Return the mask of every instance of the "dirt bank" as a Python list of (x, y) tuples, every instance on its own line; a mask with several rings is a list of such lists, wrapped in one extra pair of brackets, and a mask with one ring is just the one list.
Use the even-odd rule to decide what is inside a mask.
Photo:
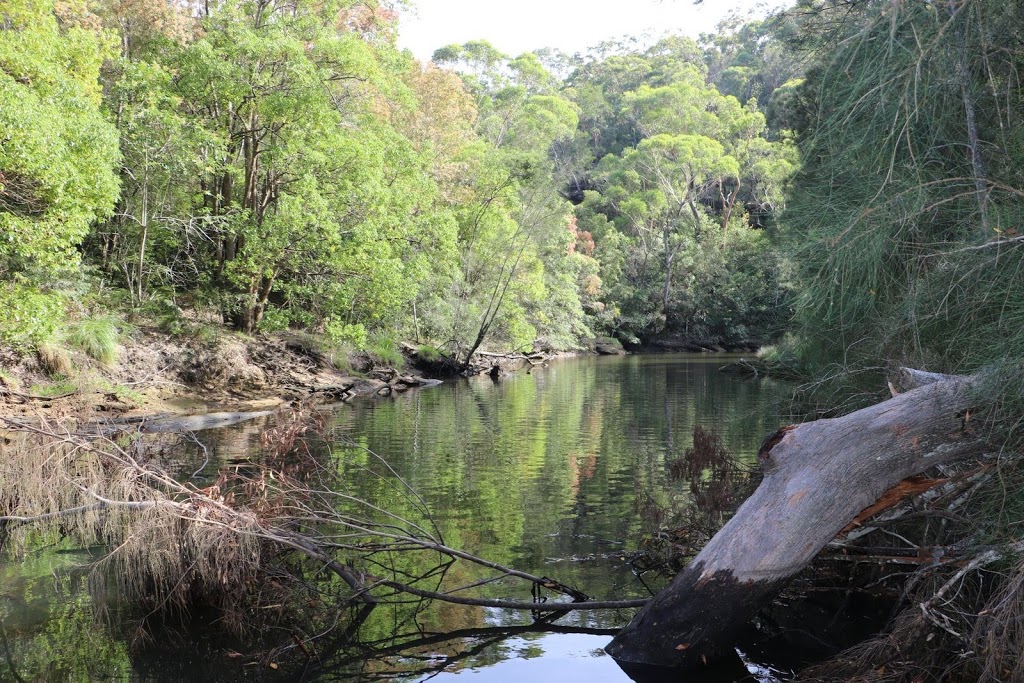
[(67, 374), (55, 374), (40, 355), (20, 355), (10, 349), (0, 349), (0, 413), (7, 416), (32, 415), (53, 419), (72, 416), (87, 419), (163, 413), (200, 412), (206, 410), (262, 410), (295, 401), (338, 401), (359, 395), (388, 394), (431, 383), (412, 369), (394, 367), (366, 353), (333, 351), (309, 335), (289, 333), (248, 337), (221, 330), (194, 337), (171, 337), (157, 330), (140, 329), (122, 340), (116, 362), (104, 365), (79, 352), (65, 349)]

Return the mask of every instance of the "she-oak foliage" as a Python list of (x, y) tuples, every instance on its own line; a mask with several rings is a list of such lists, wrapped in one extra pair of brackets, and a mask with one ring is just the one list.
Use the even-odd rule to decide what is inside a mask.
[(799, 320), (805, 361), (855, 372), (890, 362), (948, 372), (969, 372), (1003, 366), (1001, 393), (1020, 407), (1024, 301), (1020, 294), (1024, 251), (1019, 237), (1024, 181), (1021, 171), (1024, 148), (1020, 75), (1024, 60), (1019, 37), (1024, 27), (1024, 13), (1018, 3), (967, 0), (941, 3), (799, 3), (804, 29), (796, 35), (814, 64), (799, 89), (807, 127), (802, 144), (803, 169), (795, 181), (785, 223), (797, 251), (803, 285)]

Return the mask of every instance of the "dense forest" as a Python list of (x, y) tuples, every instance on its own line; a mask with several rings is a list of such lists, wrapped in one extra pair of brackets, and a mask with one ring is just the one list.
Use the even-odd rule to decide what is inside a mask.
[[(763, 348), (757, 369), (798, 381), (792, 408), (799, 418), (842, 415), (897, 394), (885, 375), (899, 366), (972, 377), (984, 398), (957, 418), (985, 436), (979, 471), (939, 473), (974, 487), (943, 509), (944, 521), (921, 532), (935, 547), (975, 549), (946, 574), (914, 575), (929, 608), (969, 573), (972, 587), (949, 598), (933, 644), (908, 653), (898, 646), (922, 634), (920, 621), (896, 619), (889, 639), (820, 673), (822, 680), (864, 675), (873, 656), (892, 662), (862, 680), (1020, 680), (1024, 570), (1018, 559), (1024, 475), (1019, 465), (1024, 353), (1024, 101), (1024, 7), (994, 0), (801, 0), (765, 20), (730, 19), (700, 38), (621, 39), (572, 56), (551, 48), (507, 56), (484, 40), (440, 47), (425, 64), (397, 47), (397, 8), (374, 0), (168, 2), (164, 0), (0, 0), (0, 344), (3, 358), (32, 357), (55, 378), (74, 373), (63, 348), (113, 363), (118, 341), (143, 328), (173, 337), (207, 325), (246, 336), (301, 330), (338, 349), (392, 350), (409, 340), (466, 366), (478, 351), (575, 350), (609, 338), (628, 346), (708, 349)], [(983, 582), (976, 569), (997, 566)]]
[(440, 48), (431, 64), (419, 64), (395, 48), (396, 13), (371, 3), (207, 3), (201, 7), (161, 2), (54, 3), (27, 0), (4, 3), (2, 199), (2, 341), (26, 351), (116, 333), (126, 316), (159, 322), (170, 331), (183, 310), (253, 333), (302, 328), (355, 348), (413, 338), (464, 356), (484, 343), (500, 349), (577, 348), (583, 339), (610, 335), (632, 344), (669, 335), (719, 344), (764, 343), (777, 336), (789, 318), (793, 287), (784, 258), (770, 238), (798, 157), (784, 109), (770, 125), (766, 116), (796, 69), (762, 24), (735, 25), (700, 42), (673, 36), (648, 47), (622, 42), (570, 57), (549, 49), (510, 58), (483, 41)]
[(605, 335), (633, 344), (664, 338), (764, 345), (793, 330), (779, 355), (805, 363), (873, 367), (891, 359), (956, 370), (1016, 359), (1019, 175), (1018, 7), (963, 3), (806, 2), (768, 21), (726, 21), (713, 36), (605, 43), (575, 56), (547, 49), (510, 58), (483, 41), (439, 48), (429, 65), (396, 48), (396, 13), (374, 3), (61, 3), (15, 0), (2, 5), (0, 183), (0, 342), (25, 352), (94, 340), (119, 333), (127, 319), (153, 321), (174, 332), (184, 312), (250, 333), (302, 328), (357, 347), (410, 338), (464, 355), (484, 343), (497, 348), (577, 348), (583, 339)]

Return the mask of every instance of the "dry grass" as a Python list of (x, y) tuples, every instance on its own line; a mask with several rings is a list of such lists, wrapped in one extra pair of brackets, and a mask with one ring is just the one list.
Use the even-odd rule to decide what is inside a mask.
[(70, 537), (82, 545), (101, 544), (113, 550), (94, 567), (89, 585), (95, 590), (112, 590), (149, 610), (184, 610), (199, 602), (216, 604), (230, 611), (240, 610), (263, 568), (269, 541), (259, 518), (246, 510), (233, 508), (218, 490), (196, 490), (179, 483), (151, 462), (147, 463), (137, 440), (88, 439), (50, 425), (38, 429), (8, 433), (0, 462), (0, 513), (4, 518), (2, 543), (16, 550), (25, 548), (42, 533)]
[(1024, 681), (1024, 658), (1020, 657), (1024, 649), (1024, 560), (1018, 559), (1013, 568), (1008, 572), (1001, 585), (978, 615), (972, 636), (972, 648), (980, 657), (981, 670), (978, 677), (978, 681)]
[(76, 371), (69, 353), (63, 346), (53, 341), (44, 341), (37, 344), (36, 351), (40, 366), (44, 372), (52, 377), (72, 377)]

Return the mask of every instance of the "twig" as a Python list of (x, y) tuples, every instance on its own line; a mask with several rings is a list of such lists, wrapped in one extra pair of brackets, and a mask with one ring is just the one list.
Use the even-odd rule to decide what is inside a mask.
[(1001, 559), (1005, 555), (1002, 551), (991, 549), (976, 557), (957, 572), (927, 601), (920, 603), (919, 607), (924, 617), (934, 624), (957, 638), (963, 639), (965, 637), (949, 625), (949, 618), (945, 615), (936, 615), (932, 610), (937, 603), (944, 598), (946, 593), (969, 573)]
[(17, 392), (5, 387), (0, 386), (0, 395), (8, 395), (25, 400), (51, 401), (65, 398), (79, 394), (80, 390), (76, 388), (72, 391), (66, 393), (49, 396), (45, 395), (28, 394)]
[(388, 587), (408, 594), (455, 604), (500, 608), (514, 610), (566, 612), (580, 610), (603, 610), (637, 608), (645, 605), (649, 599), (639, 599), (611, 601), (551, 602), (535, 602), (462, 597), (447, 593), (442, 593), (420, 589), (409, 585), (381, 578), (365, 576), (376, 585)]

